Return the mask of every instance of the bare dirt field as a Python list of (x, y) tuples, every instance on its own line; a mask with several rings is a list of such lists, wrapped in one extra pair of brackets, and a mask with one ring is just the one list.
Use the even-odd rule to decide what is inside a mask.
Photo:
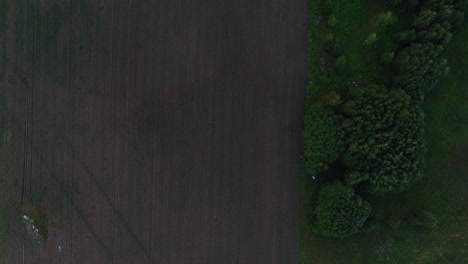
[(33, 245), (21, 239), (19, 227), (14, 228), (0, 258), (1, 263), (23, 263), (42, 263), (97, 263), (220, 264), (237, 263), (280, 264), (297, 263), (299, 244), (301, 137), (304, 96), (307, 8), (308, 1), (251, 0), (229, 1), (158, 0), (34, 1), (3, 0), (0, 4), (0, 82), (1, 110), (11, 133), (8, 163), (1, 176), (8, 184), (7, 196), (17, 210), (9, 216), (10, 226), (21, 221), (21, 205), (32, 204), (45, 208), (48, 221), (48, 238), (42, 245)]

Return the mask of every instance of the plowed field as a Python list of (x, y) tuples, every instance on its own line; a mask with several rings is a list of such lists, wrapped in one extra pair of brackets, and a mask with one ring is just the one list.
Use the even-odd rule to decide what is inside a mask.
[[(304, 96), (307, 8), (307, 0), (278, 1), (256, 0), (226, 1), (160, 0), (149, 1), (121, 0), (72, 1), (46, 0), (1, 0), (0, 5), (0, 73), (1, 111), (12, 137), (8, 139), (10, 149), (2, 176), (9, 185), (6, 196), (18, 211), (8, 216), (12, 233), (0, 257), (1, 263), (22, 263), (24, 246), (24, 263), (75, 263), (79, 264), (130, 263), (216, 264), (241, 263), (277, 264), (297, 263), (299, 238), (301, 137)], [(48, 236), (42, 245), (33, 245), (19, 236), (20, 209), (27, 204), (43, 207), (47, 214)]]

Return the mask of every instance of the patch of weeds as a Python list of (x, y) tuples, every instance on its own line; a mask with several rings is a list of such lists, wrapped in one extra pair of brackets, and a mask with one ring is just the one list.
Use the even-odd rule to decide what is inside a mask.
[(29, 204), (22, 207), (22, 211), (21, 220), (25, 231), (30, 240), (35, 244), (39, 244), (42, 242), (47, 240), (48, 230), (48, 221), (45, 208), (42, 206), (37, 206), (33, 204)]

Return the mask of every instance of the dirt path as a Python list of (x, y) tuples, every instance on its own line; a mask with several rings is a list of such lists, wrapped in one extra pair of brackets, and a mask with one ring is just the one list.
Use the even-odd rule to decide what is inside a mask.
[[(44, 204), (47, 209), (51, 233), (44, 249), (26, 246), (26, 263), (201, 263), (297, 263), (299, 238), (300, 170), (301, 133), (304, 92), (307, 4), (305, 0), (283, 1), (252, 0), (230, 1), (191, 1), (185, 0), (137, 1), (127, 0), (67, 1), (19, 1), (7, 0), (0, 5), (5, 14), (0, 23), (0, 85), (5, 104), (2, 109), (12, 121), (14, 160), (6, 176), (18, 179), (12, 192), (18, 193), (18, 206), (25, 203)], [(5, 259), (21, 261), (22, 247), (11, 246)]]

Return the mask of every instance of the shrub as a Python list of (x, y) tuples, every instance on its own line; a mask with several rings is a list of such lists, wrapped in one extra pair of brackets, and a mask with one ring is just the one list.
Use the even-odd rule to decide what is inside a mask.
[(408, 223), (413, 226), (423, 227), (427, 227), (432, 228), (436, 226), (438, 222), (437, 217), (432, 214), (424, 210), (421, 210), (416, 214), (408, 218)]
[(345, 172), (344, 178), (344, 182), (345, 184), (350, 186), (354, 186), (369, 179), (369, 173), (354, 171), (349, 170)]
[(340, 182), (336, 181), (322, 186), (318, 194), (317, 204), (313, 214), (314, 218), (312, 225), (312, 230), (317, 233), (326, 236), (340, 238), (346, 237), (357, 233), (361, 231), (367, 218), (370, 214), (371, 210), (370, 204), (355, 193), (353, 188), (344, 185)]
[(334, 35), (332, 33), (328, 33), (324, 36), (323, 41), (323, 43), (327, 44), (328, 43), (333, 43), (335, 39)]
[(341, 44), (339, 39), (332, 37), (334, 38), (329, 41), (326, 39), (324, 39), (328, 41), (324, 42), (324, 49), (329, 56), (334, 57), (338, 57), (341, 53)]
[(395, 54), (394, 52), (385, 52), (382, 56), (382, 63), (385, 64), (389, 64), (393, 61)]
[(340, 156), (344, 150), (344, 136), (343, 131), (340, 125), (343, 117), (332, 110), (326, 107), (321, 103), (317, 103), (312, 105), (305, 116), (304, 143), (304, 153), (303, 157), (304, 163), (304, 169), (307, 175), (313, 175), (327, 169), (328, 165), (336, 161)]
[(338, 58), (334, 60), (334, 65), (337, 70), (344, 70), (346, 67), (347, 61), (345, 56), (342, 56), (338, 57)]
[(335, 106), (341, 103), (341, 96), (335, 91), (329, 91), (322, 93), (319, 97), (319, 102), (320, 102), (325, 106)]
[(397, 19), (390, 10), (386, 12), (381, 12), (377, 17), (375, 23), (379, 28), (384, 28), (393, 24), (396, 23)]
[(365, 44), (368, 45), (372, 45), (376, 42), (377, 38), (377, 37), (376, 33), (372, 33), (372, 35), (371, 33), (365, 41)]
[(332, 14), (329, 18), (328, 20), (328, 24), (330, 27), (334, 27), (336, 25), (337, 21), (336, 16)]

